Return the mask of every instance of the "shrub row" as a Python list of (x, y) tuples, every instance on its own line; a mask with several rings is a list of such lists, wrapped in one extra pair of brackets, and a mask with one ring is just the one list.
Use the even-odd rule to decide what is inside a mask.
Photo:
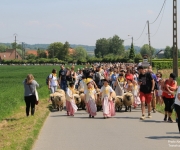
[[(152, 61), (152, 65), (154, 68), (161, 69), (172, 69), (173, 67), (173, 61)], [(180, 60), (178, 63), (178, 66), (180, 66)]]

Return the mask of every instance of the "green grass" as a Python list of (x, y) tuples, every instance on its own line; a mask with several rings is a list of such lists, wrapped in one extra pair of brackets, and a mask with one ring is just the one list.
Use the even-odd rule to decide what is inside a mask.
[[(58, 71), (60, 70), (60, 66), (0, 66), (0, 92), (1, 90), (0, 97), (0, 120), (2, 120), (9, 115), (13, 114), (13, 112), (21, 106), (25, 105), (24, 100), (24, 95), (23, 80), (26, 78), (27, 74), (33, 74), (35, 78), (35, 79), (40, 85), (40, 87), (38, 89), (39, 98), (42, 99), (47, 98), (49, 93), (48, 86), (47, 88), (46, 82), (46, 78), (51, 72), (53, 68), (57, 70)], [(78, 67), (82, 67), (80, 66), (76, 66), (76, 68)]]

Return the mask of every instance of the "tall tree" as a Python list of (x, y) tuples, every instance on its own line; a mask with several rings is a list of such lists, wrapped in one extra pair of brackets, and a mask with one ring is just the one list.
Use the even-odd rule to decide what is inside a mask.
[(134, 60), (135, 56), (135, 52), (134, 47), (132, 42), (129, 54), (129, 59)]
[(165, 50), (164, 51), (164, 57), (168, 59), (171, 58), (173, 58), (173, 52), (171, 47), (170, 46), (166, 46)]
[(47, 58), (47, 54), (46, 54), (45, 50), (40, 50), (38, 47), (37, 54), (38, 58)]
[(84, 48), (79, 46), (80, 47), (76, 47), (75, 49), (75, 53), (73, 55), (74, 58), (73, 59), (78, 61), (85, 62), (87, 57), (87, 52)]
[(113, 38), (109, 38), (109, 49), (108, 53), (112, 53), (116, 55), (118, 54), (119, 55), (124, 53), (124, 49), (125, 49), (123, 44), (124, 40), (120, 39), (120, 37), (116, 35), (114, 35)]
[(55, 43), (51, 43), (48, 47), (48, 50), (49, 58), (56, 58), (60, 59), (64, 57), (65, 57), (65, 53), (64, 55), (63, 51), (64, 53), (63, 48), (64, 45), (60, 42), (53, 42)]
[(3, 52), (7, 50), (5, 49), (9, 48), (5, 45), (3, 44), (0, 44), (0, 52)]
[(151, 50), (150, 52), (149, 45), (147, 44), (145, 44), (141, 47), (140, 52), (142, 56), (144, 55), (148, 55), (150, 58), (152, 54), (153, 57), (153, 55), (155, 50), (152, 46), (151, 49)]
[(102, 58), (109, 53), (109, 41), (105, 38), (101, 38), (103, 39), (98, 39), (96, 42), (95, 55), (96, 57), (101, 58), (102, 56)]

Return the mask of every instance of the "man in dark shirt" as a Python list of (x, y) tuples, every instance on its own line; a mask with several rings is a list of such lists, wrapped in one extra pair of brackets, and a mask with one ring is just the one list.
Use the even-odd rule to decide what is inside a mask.
[(66, 93), (67, 87), (67, 82), (66, 77), (67, 71), (63, 65), (62, 64), (61, 69), (59, 72), (59, 82), (61, 89), (63, 89)]
[(148, 107), (148, 118), (151, 118), (151, 113), (150, 115), (151, 109), (151, 105), (152, 97), (154, 90), (155, 83), (153, 78), (151, 74), (152, 73), (146, 72), (145, 74), (145, 71), (143, 67), (141, 66), (138, 67), (139, 74), (139, 78), (140, 92), (141, 105), (142, 113), (142, 117), (139, 119), (144, 120), (145, 118), (145, 101)]

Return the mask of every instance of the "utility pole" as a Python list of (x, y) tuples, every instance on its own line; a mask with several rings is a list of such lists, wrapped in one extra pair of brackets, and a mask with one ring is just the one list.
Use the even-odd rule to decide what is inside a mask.
[(133, 36), (132, 38), (132, 45), (133, 43)]
[(173, 0), (173, 72), (176, 76), (177, 78), (178, 76), (178, 47), (177, 32), (177, 0)]
[(148, 34), (149, 44), (150, 58), (150, 64), (152, 67), (152, 53), (151, 48), (150, 35), (150, 30), (149, 21), (147, 21), (148, 25)]
[(24, 49), (23, 43), (22, 41), (22, 58), (24, 61), (24, 56), (23, 58), (24, 54), (23, 55), (24, 51), (23, 49)]
[(14, 34), (15, 36), (15, 60), (16, 58), (16, 34)]

